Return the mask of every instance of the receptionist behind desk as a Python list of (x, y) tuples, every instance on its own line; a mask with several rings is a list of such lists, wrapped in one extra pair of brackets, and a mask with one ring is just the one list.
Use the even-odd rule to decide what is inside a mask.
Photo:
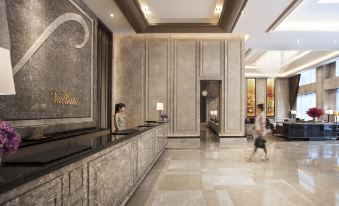
[(121, 103), (119, 103), (115, 105), (115, 109), (114, 122), (115, 131), (119, 131), (127, 129), (126, 128), (125, 121), (125, 117), (124, 113), (125, 109), (125, 104)]

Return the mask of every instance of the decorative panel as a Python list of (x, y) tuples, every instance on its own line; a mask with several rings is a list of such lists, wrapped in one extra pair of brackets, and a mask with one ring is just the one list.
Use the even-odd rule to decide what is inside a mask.
[(76, 0), (39, 0), (6, 0), (11, 43), (11, 53), (16, 92), (14, 96), (0, 96), (0, 115), (2, 119), (9, 120), (16, 126), (38, 126), (46, 124), (51, 125), (86, 122), (93, 122), (95, 113), (94, 109), (96, 96), (95, 77), (96, 72), (94, 34), (95, 36), (95, 17), (80, 7)]
[(144, 173), (148, 167), (153, 161), (155, 148), (155, 140), (156, 140), (154, 132), (147, 132), (147, 133), (141, 136), (138, 140), (138, 178), (140, 178)]
[(247, 116), (252, 117), (256, 115), (256, 81), (255, 79), (247, 79)]
[(147, 103), (146, 120), (159, 120), (159, 111), (156, 110), (156, 103), (160, 102), (164, 103), (165, 113), (167, 106), (167, 88), (168, 66), (168, 40), (148, 40), (148, 54), (147, 71), (146, 77), (147, 81), (146, 90), (147, 93), (146, 98)]
[(244, 77), (242, 71), (242, 67), (241, 56), (242, 54), (241, 49), (242, 49), (240, 41), (228, 41), (227, 48), (227, 63), (228, 67), (225, 73), (225, 107), (225, 132), (234, 133), (242, 133), (243, 117), (243, 107), (242, 109), (243, 101), (243, 86), (244, 82), (243, 81)]
[(87, 189), (88, 185), (87, 178), (87, 167), (83, 165), (81, 166), (76, 168), (69, 172), (68, 178), (68, 182), (64, 185), (64, 187), (68, 187), (64, 189), (64, 199), (67, 199), (69, 205), (79, 205), (83, 206), (87, 205)]
[(223, 70), (222, 63), (223, 60), (222, 55), (222, 41), (220, 40), (202, 40), (201, 43), (201, 71), (200, 75), (204, 77), (216, 77), (221, 75), (222, 73), (222, 68)]
[(266, 115), (269, 117), (274, 117), (275, 115), (275, 80), (273, 79), (267, 79), (266, 90)]
[(185, 135), (190, 135), (194, 136), (199, 134), (199, 127), (198, 129), (199, 117), (200, 117), (198, 109), (200, 104), (198, 92), (197, 71), (197, 40), (190, 40), (182, 39), (180, 40), (175, 40), (175, 55), (174, 70), (175, 74), (174, 81), (174, 101), (173, 105), (174, 109), (174, 130), (176, 134)]
[(46, 205), (51, 206), (61, 206), (62, 204), (62, 177), (59, 177), (55, 179), (45, 183), (30, 191), (4, 204), (4, 205), (9, 206), (46, 206)]
[(133, 167), (132, 144), (131, 142), (96, 159), (88, 163), (89, 167), (89, 205), (104, 205), (120, 205), (125, 198), (133, 184)]

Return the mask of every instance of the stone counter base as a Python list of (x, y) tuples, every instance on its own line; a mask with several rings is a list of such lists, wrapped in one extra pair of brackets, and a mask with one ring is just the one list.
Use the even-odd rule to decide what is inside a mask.
[(127, 201), (138, 185), (139, 185), (163, 152), (167, 144), (168, 124), (164, 124), (125, 141), (110, 147), (74, 163), (32, 181), (0, 195), (0, 205), (13, 206), (31, 206), (46, 206), (77, 205), (81, 206), (92, 205), (122, 205)]

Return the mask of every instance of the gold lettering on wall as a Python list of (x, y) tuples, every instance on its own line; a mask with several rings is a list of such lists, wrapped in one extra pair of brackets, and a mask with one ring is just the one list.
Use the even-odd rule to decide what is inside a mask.
[(55, 92), (54, 90), (49, 92), (52, 97), (52, 102), (57, 105), (67, 105), (76, 106), (80, 105), (80, 100), (77, 98), (70, 95), (67, 91), (62, 91), (59, 95), (56, 90)]

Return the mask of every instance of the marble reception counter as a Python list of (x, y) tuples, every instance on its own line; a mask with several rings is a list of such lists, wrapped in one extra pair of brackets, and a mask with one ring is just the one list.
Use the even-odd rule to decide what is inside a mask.
[[(128, 200), (128, 198), (143, 179), (154, 164), (163, 152), (167, 144), (168, 128), (168, 123), (157, 123), (150, 127), (139, 127), (138, 131), (129, 135), (108, 135), (83, 141), (79, 138), (74, 138), (68, 139), (67, 144), (73, 148), (85, 148), (73, 154), (67, 156), (59, 160), (53, 161), (46, 164), (3, 164), (0, 168), (0, 205), (119, 205)], [(87, 148), (88, 141), (92, 146)]]

